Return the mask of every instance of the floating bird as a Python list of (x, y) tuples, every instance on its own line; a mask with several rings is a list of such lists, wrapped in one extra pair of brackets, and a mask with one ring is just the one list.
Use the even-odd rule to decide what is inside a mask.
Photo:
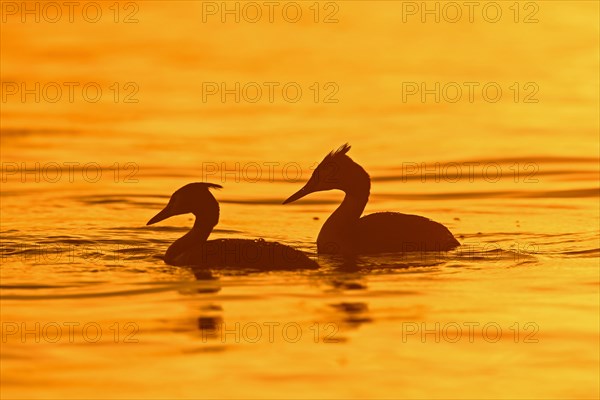
[(218, 222), (220, 213), (219, 204), (209, 189), (219, 189), (223, 186), (209, 183), (190, 183), (177, 190), (171, 197), (166, 207), (147, 222), (148, 226), (175, 215), (191, 213), (196, 217), (194, 225), (189, 232), (171, 244), (164, 257), (165, 263), (173, 265), (201, 266), (211, 268), (234, 268), (258, 270), (278, 270), (315, 269), (319, 267), (317, 263), (308, 257), (301, 251), (279, 243), (266, 241), (261, 239), (254, 240), (248, 239), (229, 239), (207, 240), (211, 232)]
[(347, 143), (335, 151), (330, 152), (317, 167), (304, 187), (287, 199), (283, 204), (288, 204), (314, 192), (336, 189), (344, 191), (345, 197), (341, 204), (325, 222), (317, 238), (318, 253), (350, 255), (396, 252), (433, 251), (448, 251), (460, 245), (449, 230), (441, 224), (421, 216), (390, 212), (380, 212), (361, 217), (368, 200), (370, 192), (370, 178), (367, 172), (347, 155), (351, 147)]

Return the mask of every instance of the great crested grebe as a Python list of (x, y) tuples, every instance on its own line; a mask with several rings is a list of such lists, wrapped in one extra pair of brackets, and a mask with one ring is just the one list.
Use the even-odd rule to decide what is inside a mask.
[(460, 245), (449, 230), (441, 224), (420, 216), (389, 212), (374, 213), (360, 218), (368, 201), (370, 190), (370, 178), (366, 171), (347, 155), (351, 145), (345, 144), (335, 151), (330, 152), (317, 167), (306, 185), (282, 203), (291, 203), (313, 192), (337, 189), (342, 190), (345, 194), (344, 200), (323, 225), (317, 239), (318, 252), (328, 254), (341, 254), (347, 256), (391, 252), (436, 251), (448, 251)]
[(181, 266), (199, 266), (211, 268), (234, 268), (266, 270), (316, 269), (320, 266), (301, 251), (275, 242), (268, 242), (261, 239), (254, 240), (248, 239), (228, 239), (206, 240), (218, 222), (220, 213), (219, 204), (209, 189), (214, 188), (219, 189), (223, 186), (209, 183), (190, 183), (177, 190), (171, 197), (166, 207), (147, 222), (148, 226), (175, 215), (191, 213), (196, 217), (194, 225), (190, 231), (170, 245), (164, 257), (165, 264)]

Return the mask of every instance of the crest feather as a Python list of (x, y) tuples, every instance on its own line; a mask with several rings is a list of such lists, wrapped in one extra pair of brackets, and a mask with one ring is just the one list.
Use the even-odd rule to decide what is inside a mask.
[(351, 148), (351, 146), (347, 143), (345, 143), (336, 150), (333, 151), (329, 153), (329, 156), (334, 157), (338, 155), (343, 155), (347, 153)]
[(208, 188), (211, 189), (221, 189), (224, 187), (220, 185), (219, 184), (207, 183), (201, 183), (204, 185)]
[(205, 182), (195, 182), (182, 186), (178, 191), (186, 189), (190, 189), (195, 188), (197, 189), (202, 188), (207, 190), (212, 189), (222, 189), (221, 185)]

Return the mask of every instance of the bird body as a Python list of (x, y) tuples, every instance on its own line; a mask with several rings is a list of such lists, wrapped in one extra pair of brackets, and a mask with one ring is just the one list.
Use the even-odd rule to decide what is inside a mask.
[(196, 216), (195, 223), (190, 231), (170, 245), (165, 254), (164, 259), (166, 264), (180, 266), (197, 266), (209, 268), (233, 268), (259, 270), (278, 270), (315, 269), (319, 267), (317, 263), (309, 258), (301, 251), (279, 243), (266, 241), (262, 239), (225, 239), (207, 240), (214, 227), (218, 222), (220, 212), (218, 202), (210, 192), (210, 188), (221, 188), (220, 185), (205, 183), (192, 183), (181, 188), (174, 193), (166, 207), (146, 224), (150, 225), (175, 215), (191, 213)]
[(169, 265), (197, 265), (220, 269), (234, 268), (258, 270), (287, 270), (303, 268), (318, 268), (315, 262), (311, 260), (301, 251), (285, 245), (275, 242), (266, 241), (262, 239), (216, 239), (200, 243), (180, 253), (173, 252), (164, 258)]

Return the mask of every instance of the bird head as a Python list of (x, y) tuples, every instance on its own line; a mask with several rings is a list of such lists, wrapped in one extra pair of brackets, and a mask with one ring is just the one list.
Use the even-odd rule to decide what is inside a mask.
[(345, 144), (336, 150), (329, 153), (318, 165), (305, 185), (282, 203), (287, 204), (295, 201), (313, 192), (323, 191), (336, 189), (351, 193), (355, 192), (357, 193), (364, 192), (368, 195), (370, 187), (370, 180), (368, 175), (361, 166), (354, 162), (347, 154), (351, 147), (349, 144)]
[(147, 225), (151, 225), (168, 218), (177, 215), (191, 213), (197, 216), (202, 215), (210, 219), (216, 218), (215, 225), (218, 221), (219, 211), (218, 203), (210, 191), (213, 188), (220, 189), (223, 187), (216, 184), (200, 182), (196, 182), (185, 185), (173, 193), (166, 207), (148, 221)]

